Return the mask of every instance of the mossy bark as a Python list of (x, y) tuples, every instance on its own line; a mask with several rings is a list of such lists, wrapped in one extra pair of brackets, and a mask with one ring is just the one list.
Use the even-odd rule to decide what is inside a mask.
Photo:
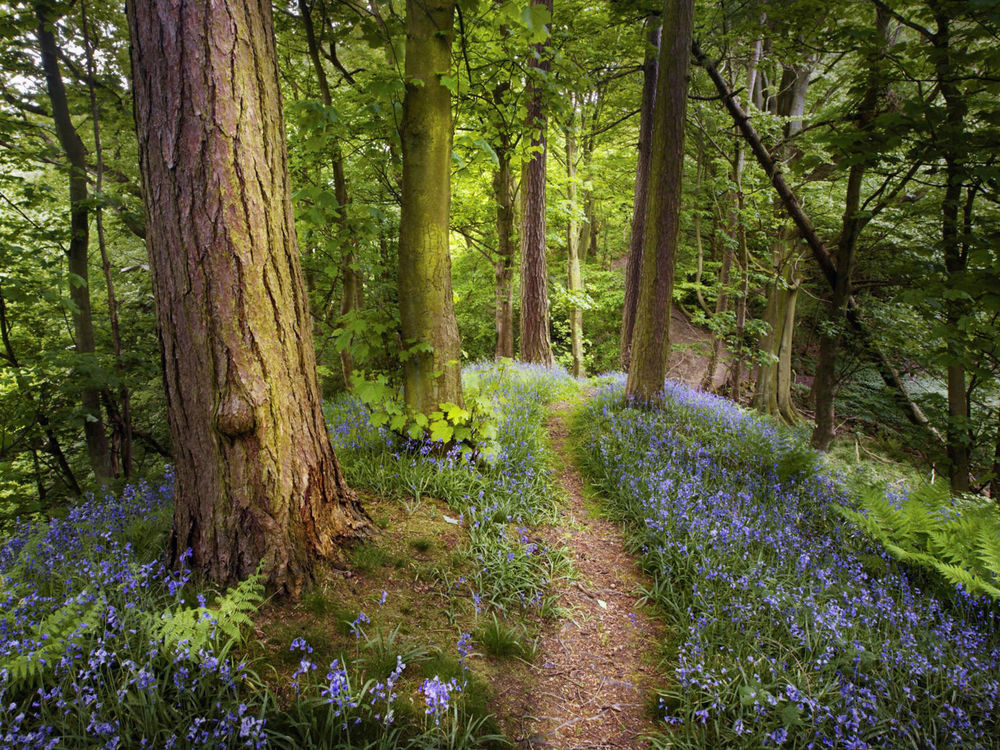
[(683, 168), (688, 59), (690, 55), (693, 19), (693, 0), (664, 0), (662, 36), (659, 55), (651, 152), (649, 193), (646, 206), (645, 235), (634, 330), (631, 345), (631, 358), (626, 387), (627, 396), (642, 401), (652, 401), (663, 391), (669, 347), (669, 329), (676, 254), (679, 232)]
[(454, 309), (449, 248), (450, 179), (452, 127), (450, 91), (439, 80), (450, 73), (454, 0), (407, 0), (406, 81), (401, 132), (402, 150), (402, 192), (398, 268), (400, 323), (404, 346), (412, 350), (404, 362), (404, 397), (409, 406), (421, 412), (432, 412), (443, 402), (461, 403), (460, 341)]
[(148, 244), (175, 466), (175, 515), (169, 551), (175, 565), (189, 547), (192, 565), (220, 585), (232, 584), (260, 569), (272, 590), (295, 595), (312, 580), (317, 560), (341, 558), (341, 544), (366, 534), (370, 525), (357, 497), (347, 487), (338, 466), (321, 409), (307, 296), (300, 267), (290, 199), (286, 149), (270, 3), (248, 0), (209, 4), (187, 0), (149, 0), (128, 5), (137, 126), (147, 214)]
[[(538, 79), (549, 72), (551, 65), (547, 39), (545, 43), (535, 45), (528, 60), (529, 73), (526, 93), (528, 113), (526, 127), (529, 133), (532, 151), (522, 170), (521, 189), (522, 193), (520, 319), (520, 358), (527, 362), (549, 365), (553, 364), (548, 303), (546, 248), (546, 159), (547, 155), (546, 118), (543, 88)], [(531, 5), (545, 5), (551, 19), (552, 0), (531, 0)]]

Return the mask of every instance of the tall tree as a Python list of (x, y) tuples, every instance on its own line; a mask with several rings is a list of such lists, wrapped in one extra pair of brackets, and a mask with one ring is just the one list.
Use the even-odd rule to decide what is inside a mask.
[(628, 371), (630, 363), (631, 344), (634, 327), (645, 236), (645, 214), (649, 183), (650, 150), (652, 141), (653, 119), (661, 28), (661, 20), (657, 14), (647, 17), (647, 42), (643, 66), (643, 84), (641, 96), (639, 138), (630, 237), (627, 258), (620, 362), (623, 370)]
[(577, 137), (575, 130), (575, 99), (571, 96), (571, 113), (565, 136), (565, 152), (567, 172), (567, 198), (569, 213), (567, 232), (567, 289), (571, 297), (569, 316), (572, 363), (572, 374), (576, 377), (584, 376), (583, 353), (582, 309), (576, 299), (583, 293), (580, 257), (582, 236), (579, 229), (578, 208), (578, 178), (576, 161)]
[(175, 465), (175, 511), (170, 553), (175, 563), (191, 548), (192, 564), (217, 583), (232, 583), (261, 569), (270, 587), (294, 595), (312, 579), (316, 560), (338, 558), (341, 543), (364, 534), (369, 524), (358, 500), (342, 479), (322, 413), (306, 292), (300, 267), (289, 193), (287, 161), (270, 3), (232, 0), (211, 4), (193, 0), (154, 0), (128, 4), (136, 122), (145, 192), (148, 243)]
[(425, 413), (435, 410), (444, 402), (461, 403), (460, 343), (454, 308), (449, 247), (449, 227), (452, 127), (450, 90), (440, 80), (450, 72), (453, 19), (456, 4), (454, 0), (407, 0), (405, 73), (406, 83), (401, 131), (403, 167), (398, 267), (400, 322), (404, 346), (411, 348), (404, 361), (404, 396), (409, 407)]
[[(89, 280), (89, 221), (90, 217), (86, 151), (84, 144), (72, 121), (65, 88), (58, 60), (60, 51), (54, 32), (57, 15), (51, 4), (43, 1), (36, 4), (35, 9), (38, 22), (37, 35), (41, 60), (55, 129), (68, 166), (71, 231), (69, 246), (66, 251), (70, 278), (70, 297), (74, 307), (72, 314), (76, 353), (91, 357), (95, 351), (95, 343)], [(91, 467), (99, 481), (109, 478), (111, 471), (107, 438), (100, 403), (100, 390), (94, 383), (82, 387), (81, 400), (85, 415), (84, 430)]]
[(634, 331), (631, 346), (631, 359), (625, 393), (630, 397), (645, 401), (652, 401), (663, 389), (670, 343), (669, 335), (675, 263), (679, 232), (684, 152), (685, 119), (688, 83), (687, 74), (693, 30), (693, 0), (664, 0), (661, 38), (655, 99), (648, 196), (646, 207), (645, 234)]
[[(548, 50), (549, 38), (544, 41), (534, 44), (529, 58), (527, 92), (527, 129), (531, 135), (531, 150), (522, 170), (521, 281), (520, 357), (524, 361), (551, 365), (553, 360), (549, 322), (546, 254), (546, 200), (547, 116), (545, 110), (545, 79), (552, 66)], [(552, 0), (531, 0), (531, 6), (543, 6), (547, 11), (550, 25), (553, 5)]]

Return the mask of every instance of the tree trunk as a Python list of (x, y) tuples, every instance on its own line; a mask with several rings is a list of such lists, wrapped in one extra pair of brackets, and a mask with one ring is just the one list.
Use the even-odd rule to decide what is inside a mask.
[[(837, 271), (833, 259), (798, 200), (785, 181), (783, 177), (732, 91), (697, 42), (693, 42), (692, 49), (695, 58), (710, 76), (733, 119), (760, 165), (767, 175), (804, 240), (809, 246), (813, 256), (824, 277), (832, 288), (836, 286)], [(910, 396), (904, 382), (887, 357), (871, 338), (859, 317), (855, 300), (852, 296), (847, 303), (847, 319), (860, 343), (869, 353), (886, 385), (893, 391), (902, 410), (911, 422), (925, 429), (936, 441), (941, 442), (941, 436)]]
[(287, 160), (270, 3), (229, 1), (211, 4), (186, 0), (150, 0), (128, 5), (136, 121), (145, 191), (149, 252), (175, 466), (175, 514), (169, 554), (176, 565), (190, 548), (191, 564), (218, 584), (229, 585), (260, 570), (271, 588), (294, 595), (312, 580), (316, 561), (341, 557), (340, 544), (368, 533), (369, 520), (342, 478), (322, 413), (307, 296), (300, 266), (289, 192)]
[(126, 384), (117, 300), (104, 229), (102, 204), (104, 163), (100, 127), (100, 113), (95, 89), (96, 71), (87, 18), (86, 3), (81, 0), (81, 22), (88, 75), (88, 92), (90, 101), (96, 159), (95, 190), (98, 200), (94, 207), (94, 213), (103, 272), (108, 296), (109, 320), (117, 370), (122, 383), (118, 390), (118, 404), (114, 405), (110, 389), (106, 389), (106, 398), (109, 405), (108, 412), (112, 428), (112, 449), (110, 453), (110, 468), (113, 475), (128, 479), (132, 472), (132, 447), (131, 394)]
[(497, 257), (495, 264), (496, 296), (496, 340), (495, 359), (514, 358), (513, 284), (514, 266), (514, 214), (513, 191), (509, 149), (497, 149), (498, 165), (493, 177), (493, 186), (496, 205), (496, 222), (498, 238)]
[[(340, 144), (333, 141), (330, 145), (335, 195), (337, 202), (337, 218), (340, 230), (340, 239), (343, 244), (341, 266), (342, 294), (339, 309), (341, 319), (359, 308), (362, 291), (362, 279), (357, 267), (356, 241), (350, 227), (348, 214), (349, 196)], [(307, 0), (299, 0), (299, 7), (307, 42), (308, 53), (316, 77), (323, 105), (329, 109), (332, 105), (332, 96), (322, 60), (309, 5)], [(354, 361), (349, 342), (347, 347), (340, 351), (341, 366), (345, 387), (351, 389)]]
[(996, 441), (995, 445), (992, 471), (993, 475), (990, 486), (990, 496), (994, 502), (1000, 504), (1000, 401), (998, 401), (997, 416), (998, 414), (998, 425)]
[(449, 248), (450, 180), (452, 126), (449, 90), (439, 81), (450, 69), (454, 0), (407, 0), (406, 85), (401, 132), (403, 165), (398, 271), (401, 330), (404, 347), (418, 346), (404, 361), (404, 393), (407, 405), (424, 414), (438, 409), (441, 403), (462, 403), (459, 333), (454, 309)]
[(776, 394), (778, 414), (782, 420), (791, 425), (799, 421), (800, 417), (792, 401), (791, 390), (793, 383), (792, 356), (798, 295), (801, 281), (794, 276), (794, 267), (790, 267), (785, 283), (784, 316), (782, 322), (781, 336), (779, 340)]
[[(52, 29), (56, 19), (48, 14), (46, 5), (40, 3), (35, 7), (39, 25), (37, 32), (41, 60), (57, 136), (69, 165), (69, 189), (71, 224), (71, 237), (67, 251), (70, 298), (74, 305), (72, 314), (76, 353), (86, 356), (95, 354), (95, 345), (90, 294), (88, 258), (89, 240), (89, 204), (85, 147), (72, 122), (63, 81), (58, 63), (59, 49)], [(90, 464), (99, 483), (111, 475), (107, 438), (100, 403), (100, 390), (92, 384), (82, 388), (81, 401), (86, 417), (83, 425)]]
[[(572, 115), (566, 131), (566, 143), (567, 187), (570, 216), (567, 229), (567, 289), (572, 299), (583, 292), (580, 264), (580, 251), (577, 213), (578, 203), (578, 192), (576, 162), (576, 137), (574, 131), (575, 119)], [(584, 377), (583, 356), (582, 309), (571, 304), (569, 315), (572, 361), (572, 374), (576, 377)]]
[(648, 198), (645, 224), (646, 228), (635, 324), (631, 348), (631, 360), (626, 387), (627, 396), (645, 402), (653, 401), (663, 390), (670, 344), (669, 335), (673, 284), (681, 207), (688, 63), (693, 21), (693, 0), (663, 0), (663, 37), (660, 48), (656, 89)]
[[(551, 65), (547, 40), (534, 46), (528, 62), (529, 72), (526, 92), (527, 106), (526, 126), (531, 136), (531, 155), (523, 167), (521, 183), (522, 196), (520, 322), (520, 356), (523, 361), (551, 366), (553, 362), (549, 324), (547, 288), (546, 235), (546, 195), (547, 119), (544, 100), (544, 85), (537, 79), (549, 72)], [(548, 12), (551, 25), (552, 0), (531, 0), (531, 5), (543, 5)]]
[[(863, 226), (863, 218), (859, 215), (864, 175), (873, 160), (872, 155), (863, 160), (853, 163), (849, 171), (841, 233), (836, 252), (836, 277), (829, 306), (828, 319), (820, 338), (820, 346), (813, 389), (816, 413), (816, 423), (811, 442), (814, 447), (822, 451), (828, 450), (835, 436), (835, 412), (834, 401), (837, 390), (836, 368), (843, 335), (842, 330), (852, 295), (852, 278), (858, 239)], [(858, 130), (862, 135), (877, 115), (885, 48), (888, 42), (890, 14), (880, 7), (876, 12), (876, 26), (878, 49), (869, 55), (866, 89), (858, 110)]]
[[(956, 84), (951, 42), (950, 17), (940, 2), (930, 2), (931, 7), (935, 12), (936, 32), (931, 40), (935, 48), (935, 67), (936, 79), (945, 103), (945, 120), (947, 127), (943, 135), (942, 157), (945, 163), (946, 188), (942, 204), (941, 234), (948, 285), (960, 284), (966, 271), (967, 257), (960, 238), (959, 215), (961, 208), (961, 195), (965, 172), (963, 161), (966, 148), (964, 122), (967, 106)], [(969, 430), (969, 404), (966, 386), (966, 372), (960, 347), (952, 340), (946, 344), (948, 364), (946, 369), (948, 402), (947, 449), (951, 489), (953, 493), (969, 492), (971, 466)], [(968, 303), (957, 295), (945, 299), (945, 316), (948, 328), (958, 339), (960, 322), (968, 313)]]
[(629, 368), (632, 337), (634, 326), (645, 235), (645, 213), (648, 194), (650, 154), (652, 139), (654, 102), (655, 97), (660, 37), (660, 19), (658, 15), (650, 15), (646, 21), (648, 36), (643, 68), (643, 85), (640, 109), (640, 121), (638, 151), (633, 201), (633, 211), (626, 268), (625, 291), (620, 360), (622, 369), (627, 372)]

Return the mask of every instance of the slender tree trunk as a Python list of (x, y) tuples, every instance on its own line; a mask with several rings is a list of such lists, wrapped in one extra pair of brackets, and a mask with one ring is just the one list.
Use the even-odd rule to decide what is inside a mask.
[(794, 274), (794, 266), (790, 266), (785, 285), (784, 316), (782, 322), (781, 336), (779, 340), (776, 397), (778, 414), (782, 420), (791, 425), (799, 421), (800, 417), (792, 401), (791, 390), (793, 383), (792, 356), (798, 296), (801, 282)]
[[(756, 159), (769, 178), (804, 240), (809, 246), (813, 256), (824, 277), (833, 289), (836, 285), (837, 271), (833, 259), (798, 200), (785, 181), (781, 173), (736, 98), (734, 93), (725, 82), (715, 65), (708, 58), (698, 43), (694, 42), (691, 47), (696, 60), (708, 73), (720, 94), (737, 127), (742, 133)], [(868, 351), (886, 385), (893, 391), (900, 407), (911, 422), (923, 428), (937, 441), (941, 442), (941, 436), (910, 396), (904, 382), (887, 357), (870, 337), (859, 317), (855, 300), (851, 296), (847, 308), (847, 319), (852, 328), (854, 334)]]
[(454, 310), (449, 247), (450, 177), (452, 126), (449, 90), (439, 81), (450, 69), (454, 0), (407, 0), (406, 83), (401, 133), (403, 163), (402, 196), (398, 269), (401, 330), (404, 346), (419, 348), (404, 361), (404, 393), (408, 406), (427, 414), (446, 402), (462, 403), (459, 334)]
[(96, 71), (87, 18), (86, 3), (81, 0), (81, 21), (88, 74), (88, 91), (90, 100), (96, 160), (95, 191), (99, 201), (93, 206), (103, 273), (107, 289), (112, 345), (116, 360), (116, 367), (122, 382), (118, 392), (118, 404), (114, 407), (109, 388), (107, 394), (108, 412), (112, 425), (111, 469), (113, 474), (129, 478), (132, 472), (132, 450), (131, 393), (125, 382), (125, 369), (122, 359), (122, 348), (117, 301), (105, 236), (102, 205), (104, 163), (100, 127), (100, 113), (95, 90)]
[[(829, 306), (827, 326), (823, 326), (813, 388), (816, 411), (816, 425), (812, 437), (812, 445), (820, 451), (828, 450), (835, 436), (835, 414), (834, 401), (837, 390), (836, 368), (843, 337), (842, 329), (852, 295), (852, 279), (858, 239), (863, 226), (863, 220), (859, 214), (864, 175), (874, 158), (870, 157), (852, 164), (849, 171), (841, 233), (836, 252), (836, 277)], [(868, 129), (876, 116), (880, 91), (885, 49), (888, 42), (889, 14), (879, 7), (876, 12), (876, 29), (879, 48), (869, 55), (867, 86), (858, 110), (858, 129), (861, 134)]]
[(992, 471), (993, 475), (990, 486), (990, 496), (994, 502), (1000, 504), (1000, 400), (998, 400), (998, 406), (997, 410), (998, 420), (998, 426), (994, 454)]
[[(946, 187), (942, 204), (941, 235), (948, 285), (959, 285), (966, 271), (967, 257), (962, 247), (959, 219), (962, 189), (965, 173), (963, 162), (965, 149), (965, 117), (967, 106), (956, 84), (951, 39), (950, 17), (942, 3), (935, 1), (929, 4), (935, 12), (936, 32), (931, 40), (935, 48), (935, 67), (936, 79), (945, 103), (945, 120), (947, 128), (944, 134), (942, 154), (945, 164)], [(969, 431), (969, 404), (966, 386), (966, 371), (962, 353), (956, 343), (949, 341), (947, 345), (948, 363), (946, 369), (948, 402), (947, 449), (951, 490), (956, 493), (969, 492), (971, 465)], [(958, 339), (959, 323), (968, 313), (968, 306), (965, 300), (956, 296), (945, 299), (945, 317), (949, 329)]]
[(175, 466), (175, 515), (169, 553), (178, 565), (190, 550), (191, 564), (218, 584), (231, 584), (260, 570), (271, 588), (293, 595), (312, 580), (317, 560), (340, 558), (342, 543), (366, 534), (370, 524), (358, 500), (342, 479), (322, 413), (307, 295), (300, 266), (290, 199), (286, 149), (270, 3), (233, 0), (211, 4), (189, 0), (149, 0), (128, 5), (136, 122), (148, 220), (148, 244)]
[[(538, 73), (529, 72), (526, 94), (528, 115), (526, 127), (531, 136), (531, 155), (524, 165), (521, 182), (522, 200), (521, 251), (521, 283), (520, 356), (523, 361), (551, 365), (553, 361), (549, 323), (547, 286), (546, 237), (546, 190), (547, 122), (544, 98), (544, 86), (536, 79), (549, 73), (551, 65), (547, 41), (534, 46), (528, 62), (529, 69), (536, 69)], [(552, 0), (531, 0), (531, 5), (545, 6), (551, 20)]]
[[(335, 196), (337, 200), (337, 219), (340, 231), (340, 239), (343, 244), (341, 267), (342, 293), (339, 309), (341, 319), (359, 309), (362, 290), (362, 279), (357, 267), (356, 242), (349, 223), (348, 205), (350, 201), (340, 144), (333, 140), (330, 145)], [(300, 12), (306, 37), (308, 52), (324, 106), (328, 108), (332, 107), (332, 97), (326, 72), (320, 55), (319, 42), (316, 35), (310, 6), (306, 0), (298, 0)], [(349, 346), (340, 351), (341, 368), (346, 389), (351, 387), (354, 368), (354, 358)]]
[[(580, 265), (580, 254), (577, 212), (578, 202), (578, 192), (576, 162), (576, 137), (574, 131), (575, 117), (571, 116), (570, 123), (566, 130), (566, 141), (565, 146), (567, 170), (567, 186), (570, 215), (567, 230), (567, 288), (571, 296), (582, 294), (583, 290)], [(569, 315), (572, 361), (572, 374), (576, 377), (584, 376), (583, 357), (582, 311), (580, 307), (571, 305)]]
[(645, 224), (646, 230), (630, 365), (626, 387), (627, 396), (645, 402), (653, 401), (663, 390), (670, 344), (669, 335), (673, 284), (681, 207), (688, 63), (693, 24), (693, 0), (663, 0), (663, 36), (660, 51), (656, 89), (649, 189)]
[(509, 149), (504, 148), (497, 151), (498, 165), (494, 174), (493, 185), (496, 207), (496, 222), (498, 239), (497, 258), (495, 265), (496, 295), (496, 340), (495, 359), (514, 358), (513, 282), (514, 268), (514, 213), (513, 190)]
[[(89, 242), (89, 200), (87, 182), (85, 147), (72, 122), (63, 81), (58, 63), (58, 47), (53, 31), (56, 19), (49, 14), (47, 5), (40, 3), (35, 7), (39, 23), (37, 34), (42, 65), (57, 136), (69, 164), (69, 189), (71, 224), (71, 236), (67, 254), (70, 283), (70, 298), (75, 308), (72, 313), (76, 353), (86, 356), (94, 355), (95, 345), (90, 294), (88, 256)], [(111, 475), (108, 445), (100, 403), (100, 389), (91, 384), (81, 390), (81, 403), (87, 417), (83, 425), (91, 466), (98, 481), (103, 481)]]
[[(23, 382), (18, 372), (17, 377), (19, 391), (27, 394), (28, 400), (35, 414), (35, 418), (46, 439), (46, 450), (53, 459), (59, 471), (60, 477), (67, 488), (75, 497), (83, 493), (70, 467), (48, 417), (42, 410), (38, 402), (45, 403), (44, 393), (36, 399), (33, 389)], [(0, 285), (0, 340), (4, 348), (4, 357), (15, 370), (19, 370), (21, 366), (10, 338), (10, 322), (8, 318), (5, 298)]]
[(633, 211), (626, 268), (625, 291), (620, 360), (622, 369), (627, 372), (629, 368), (632, 337), (634, 326), (645, 235), (645, 214), (649, 183), (650, 150), (652, 141), (653, 119), (660, 37), (660, 19), (658, 15), (647, 16), (647, 43), (643, 68), (643, 85), (640, 109), (640, 121), (638, 151), (633, 201)]

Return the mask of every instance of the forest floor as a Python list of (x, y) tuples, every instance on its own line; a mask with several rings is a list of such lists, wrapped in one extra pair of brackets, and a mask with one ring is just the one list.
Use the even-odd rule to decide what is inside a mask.
[(541, 631), (535, 663), (526, 667), (528, 671), (496, 689), (501, 724), (517, 748), (558, 748), (562, 750), (589, 748), (646, 748), (642, 738), (655, 730), (650, 703), (654, 685), (661, 682), (657, 669), (659, 643), (663, 643), (663, 625), (642, 610), (639, 589), (645, 578), (635, 558), (626, 551), (623, 535), (616, 525), (601, 516), (598, 506), (589, 498), (581, 476), (574, 463), (567, 426), (570, 403), (555, 403), (547, 425), (560, 489), (567, 495), (561, 523), (544, 531), (548, 545), (565, 547), (576, 572), (574, 580), (560, 581), (559, 603), (564, 615)]

